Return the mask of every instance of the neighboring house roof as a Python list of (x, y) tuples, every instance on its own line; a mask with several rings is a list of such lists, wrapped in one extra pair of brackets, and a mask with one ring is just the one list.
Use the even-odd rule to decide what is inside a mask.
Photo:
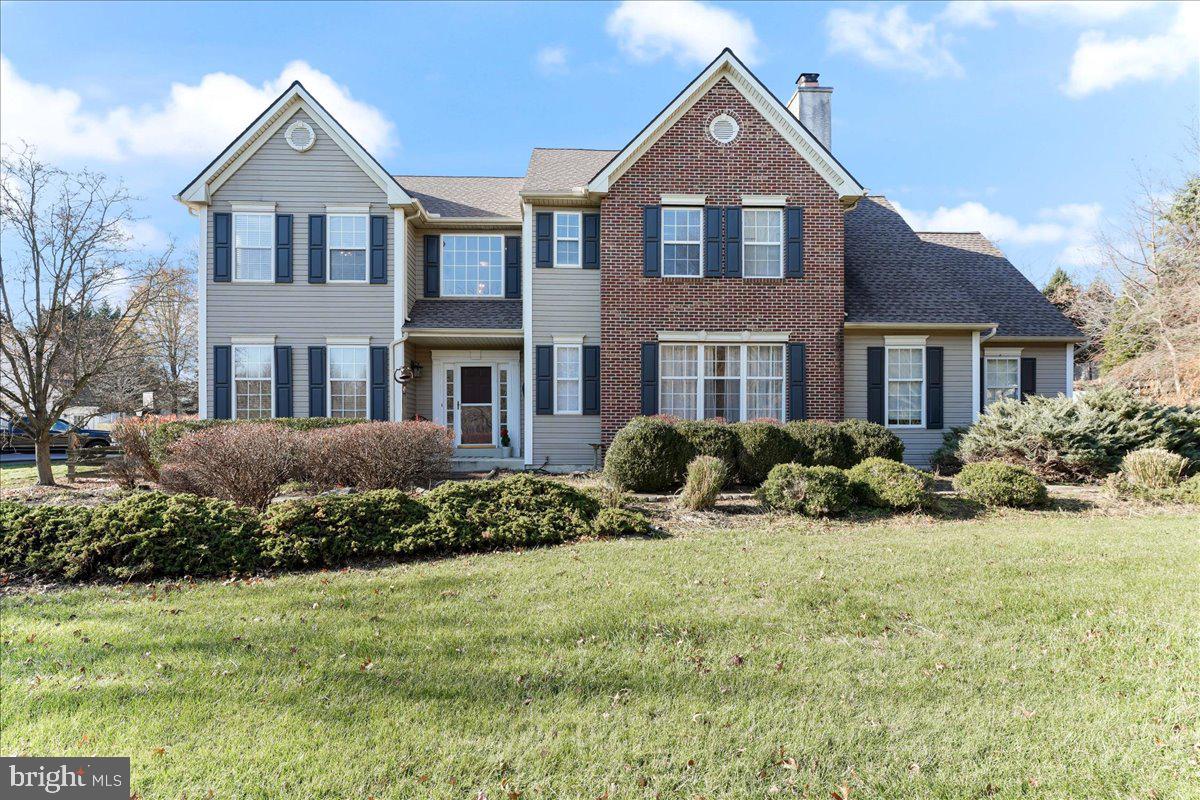
[(420, 299), (414, 303), (404, 328), (409, 329), (503, 329), (522, 330), (522, 300), (482, 299)]
[(535, 148), (532, 152), (528, 165), (522, 192), (529, 195), (569, 193), (581, 189), (618, 154), (618, 150), (605, 150), (558, 148)]
[(864, 198), (845, 218), (845, 306), (847, 323), (999, 324), (996, 336), (1082, 337), (1078, 330), (1012, 265), (1000, 250), (979, 233), (917, 233), (884, 197), (873, 196)]
[(519, 221), (521, 217), (521, 202), (519, 193), (525, 181), (525, 177), (428, 176), (399, 175), (394, 177), (408, 193), (420, 202), (427, 212), (443, 217), (504, 217)]

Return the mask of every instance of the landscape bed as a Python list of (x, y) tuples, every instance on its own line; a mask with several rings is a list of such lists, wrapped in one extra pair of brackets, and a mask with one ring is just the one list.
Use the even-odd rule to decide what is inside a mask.
[(129, 755), (138, 797), (433, 797), (437, 798), (846, 796), (857, 797), (1184, 797), (1196, 786), (1198, 597), (1193, 582), (1200, 560), (1199, 518), (1158, 512), (1146, 517), (1004, 511), (963, 521), (904, 515), (871, 524), (711, 514), (673, 525), (671, 539), (629, 538), (409, 563), (370, 571), (319, 572), (245, 581), (106, 585), (3, 597), (0, 751), (14, 753)]

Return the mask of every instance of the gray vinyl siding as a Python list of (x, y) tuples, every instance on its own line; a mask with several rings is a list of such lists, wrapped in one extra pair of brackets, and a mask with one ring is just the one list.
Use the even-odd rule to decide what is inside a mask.
[[(552, 345), (554, 336), (583, 336), (584, 346), (600, 345), (600, 270), (572, 268), (536, 268), (532, 269), (533, 308), (532, 331), (534, 345)], [(594, 453), (590, 444), (601, 442), (600, 415), (545, 415), (533, 414), (533, 465), (540, 466), (549, 458), (549, 469), (590, 468), (594, 465)], [(528, 393), (533, 397), (532, 386)], [(541, 208), (534, 211), (552, 210)]]
[[(1018, 343), (1006, 347), (1021, 347), (1021, 357), (1036, 359), (1036, 387), (1038, 395), (1053, 396), (1065, 393), (1066, 387), (1066, 359), (1065, 344), (1050, 344)], [(983, 347), (983, 354), (987, 354), (986, 342)]]
[(434, 417), (432, 385), (435, 378), (432, 366), (432, 356), (430, 347), (407, 342), (404, 348), (406, 361), (410, 363), (415, 362), (423, 366), (421, 377), (411, 382), (406, 389), (403, 401), (403, 414), (405, 419), (411, 419), (415, 415), (431, 421)]
[[(308, 345), (324, 345), (326, 336), (369, 336), (373, 345), (389, 345), (393, 337), (393, 298), (395, 274), (393, 259), (394, 221), (383, 190), (329, 138), (316, 121), (300, 111), (215, 191), (209, 211), (207, 254), (207, 371), (210, 414), (212, 391), (212, 346), (228, 344), (233, 336), (274, 334), (277, 344), (293, 346), (294, 415), (308, 416)], [(232, 211), (232, 201), (275, 202), (277, 214), (293, 214), (293, 280), (292, 284), (212, 282), (213, 213)], [(326, 204), (368, 204), (371, 213), (388, 216), (387, 284), (308, 284), (308, 214), (326, 214)], [(294, 151), (283, 139), (287, 125), (297, 119), (307, 121), (317, 134), (314, 146), (304, 154)]]
[[(930, 455), (941, 445), (944, 432), (955, 426), (970, 426), (972, 419), (972, 342), (971, 333), (930, 333), (925, 346), (944, 347), (943, 384), (943, 415), (944, 427), (940, 429), (897, 428), (893, 430), (905, 445), (905, 462), (923, 468), (927, 467)], [(867, 418), (867, 347), (884, 345), (884, 334), (846, 332), (844, 350), (845, 417), (850, 418)]]

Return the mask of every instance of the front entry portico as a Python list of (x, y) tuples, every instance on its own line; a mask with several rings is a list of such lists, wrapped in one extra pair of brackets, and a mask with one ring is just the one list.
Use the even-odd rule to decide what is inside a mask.
[(521, 457), (521, 386), (520, 353), (515, 351), (432, 350), (433, 420), (447, 427), (453, 434), (456, 460), (476, 462), (493, 459), (516, 459)]

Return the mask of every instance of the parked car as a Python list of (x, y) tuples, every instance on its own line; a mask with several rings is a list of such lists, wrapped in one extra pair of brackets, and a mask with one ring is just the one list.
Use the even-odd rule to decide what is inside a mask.
[[(103, 430), (79, 427), (60, 419), (51, 427), (51, 451), (63, 451), (68, 450), (72, 434), (78, 435), (80, 447), (102, 447), (111, 445), (111, 432)], [(20, 421), (0, 420), (0, 452), (11, 453), (32, 453), (35, 449), (34, 439)]]

